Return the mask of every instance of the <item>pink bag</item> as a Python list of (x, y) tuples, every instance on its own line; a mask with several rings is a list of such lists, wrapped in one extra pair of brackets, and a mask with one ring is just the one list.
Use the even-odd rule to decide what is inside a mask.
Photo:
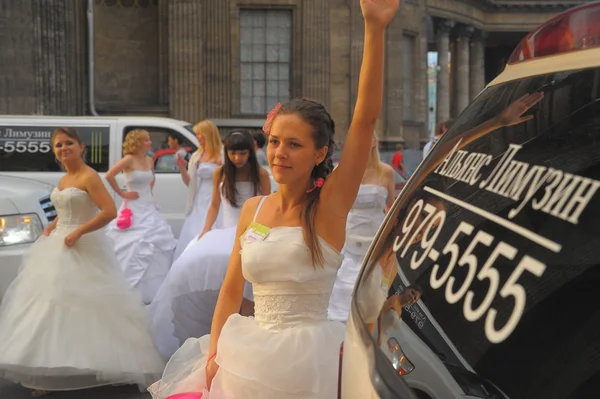
[(186, 392), (184, 393), (180, 393), (169, 396), (165, 399), (201, 399), (203, 395), (199, 392)]
[(124, 200), (124, 206), (119, 215), (116, 224), (119, 229), (124, 230), (132, 226), (132, 218), (133, 214), (130, 208), (127, 207), (127, 200)]

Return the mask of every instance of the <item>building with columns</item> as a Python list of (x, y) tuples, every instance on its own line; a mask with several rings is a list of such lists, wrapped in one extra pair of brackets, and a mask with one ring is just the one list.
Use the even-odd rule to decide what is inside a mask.
[[(299, 96), (314, 98), (328, 105), (338, 127), (338, 138), (341, 143), (349, 124), (356, 96), (364, 33), (359, 0), (91, 0), (0, 0), (0, 42), (4, 51), (0, 61), (0, 114), (90, 115), (93, 109), (100, 115), (144, 115), (169, 116), (194, 122), (205, 118), (247, 120), (260, 120), (276, 102)], [(387, 143), (403, 142), (408, 148), (418, 148), (427, 141), (435, 122), (456, 116), (503, 67), (513, 48), (526, 33), (555, 14), (586, 1), (580, 0), (403, 0), (399, 13), (388, 28), (384, 105), (378, 127), (380, 137)]]

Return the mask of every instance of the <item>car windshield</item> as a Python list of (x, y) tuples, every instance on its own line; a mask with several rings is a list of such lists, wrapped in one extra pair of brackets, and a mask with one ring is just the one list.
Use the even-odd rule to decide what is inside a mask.
[[(434, 147), (397, 200), (376, 241), (360, 275), (354, 300), (363, 321), (369, 326), (382, 351), (392, 358), (392, 347), (414, 366), (403, 378), (416, 390), (426, 388), (440, 397), (522, 398), (596, 398), (600, 379), (599, 344), (600, 312), (597, 288), (600, 283), (600, 192), (600, 68), (536, 76), (489, 87), (472, 103)], [(535, 105), (523, 116), (514, 111), (527, 98)], [(400, 305), (390, 310), (389, 303)], [(536, 93), (544, 94), (540, 101)]]

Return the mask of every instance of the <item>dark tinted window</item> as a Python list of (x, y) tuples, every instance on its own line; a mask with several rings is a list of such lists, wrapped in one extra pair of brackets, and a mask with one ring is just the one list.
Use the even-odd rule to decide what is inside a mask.
[[(52, 151), (50, 139), (53, 131), (59, 126), (49, 126), (1, 125), (0, 130), (0, 171), (26, 172), (62, 171)], [(110, 128), (106, 126), (70, 126), (77, 130), (86, 147), (86, 163), (99, 172), (104, 172), (108, 170), (109, 158)]]
[[(436, 393), (438, 398), (457, 397), (463, 394), (485, 398), (502, 398), (504, 393), (511, 399), (597, 398), (600, 379), (600, 267), (600, 106), (600, 68), (533, 77), (490, 87), (477, 98), (429, 154), (397, 202), (361, 278), (357, 292), (359, 307), (374, 299), (373, 290), (382, 286), (369, 280), (393, 281), (388, 295), (397, 294), (402, 322), (394, 324), (389, 312), (380, 317), (373, 330), (386, 352), (390, 336), (395, 339), (414, 367), (404, 378), (413, 386)], [(496, 124), (505, 109), (526, 94), (544, 92), (544, 97), (525, 114), (535, 117), (502, 128)], [(422, 294), (418, 303), (410, 304), (410, 297), (420, 290)], [(365, 309), (362, 317), (368, 322), (374, 319)]]

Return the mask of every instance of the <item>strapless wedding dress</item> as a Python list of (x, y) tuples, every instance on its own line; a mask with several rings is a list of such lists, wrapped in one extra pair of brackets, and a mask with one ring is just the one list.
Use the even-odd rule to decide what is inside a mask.
[(60, 191), (56, 188), (50, 196), (58, 214), (58, 224), (49, 237), (42, 236), (32, 247), (26, 256), (16, 279), (9, 288), (0, 307), (0, 378), (11, 380), (30, 388), (46, 390), (73, 390), (113, 384), (138, 384), (141, 390), (161, 376), (164, 364), (154, 345), (146, 312), (139, 295), (127, 284), (110, 242), (101, 230), (83, 235), (73, 247), (66, 247), (63, 240), (71, 232), (94, 217), (98, 211), (88, 192), (72, 187)]

